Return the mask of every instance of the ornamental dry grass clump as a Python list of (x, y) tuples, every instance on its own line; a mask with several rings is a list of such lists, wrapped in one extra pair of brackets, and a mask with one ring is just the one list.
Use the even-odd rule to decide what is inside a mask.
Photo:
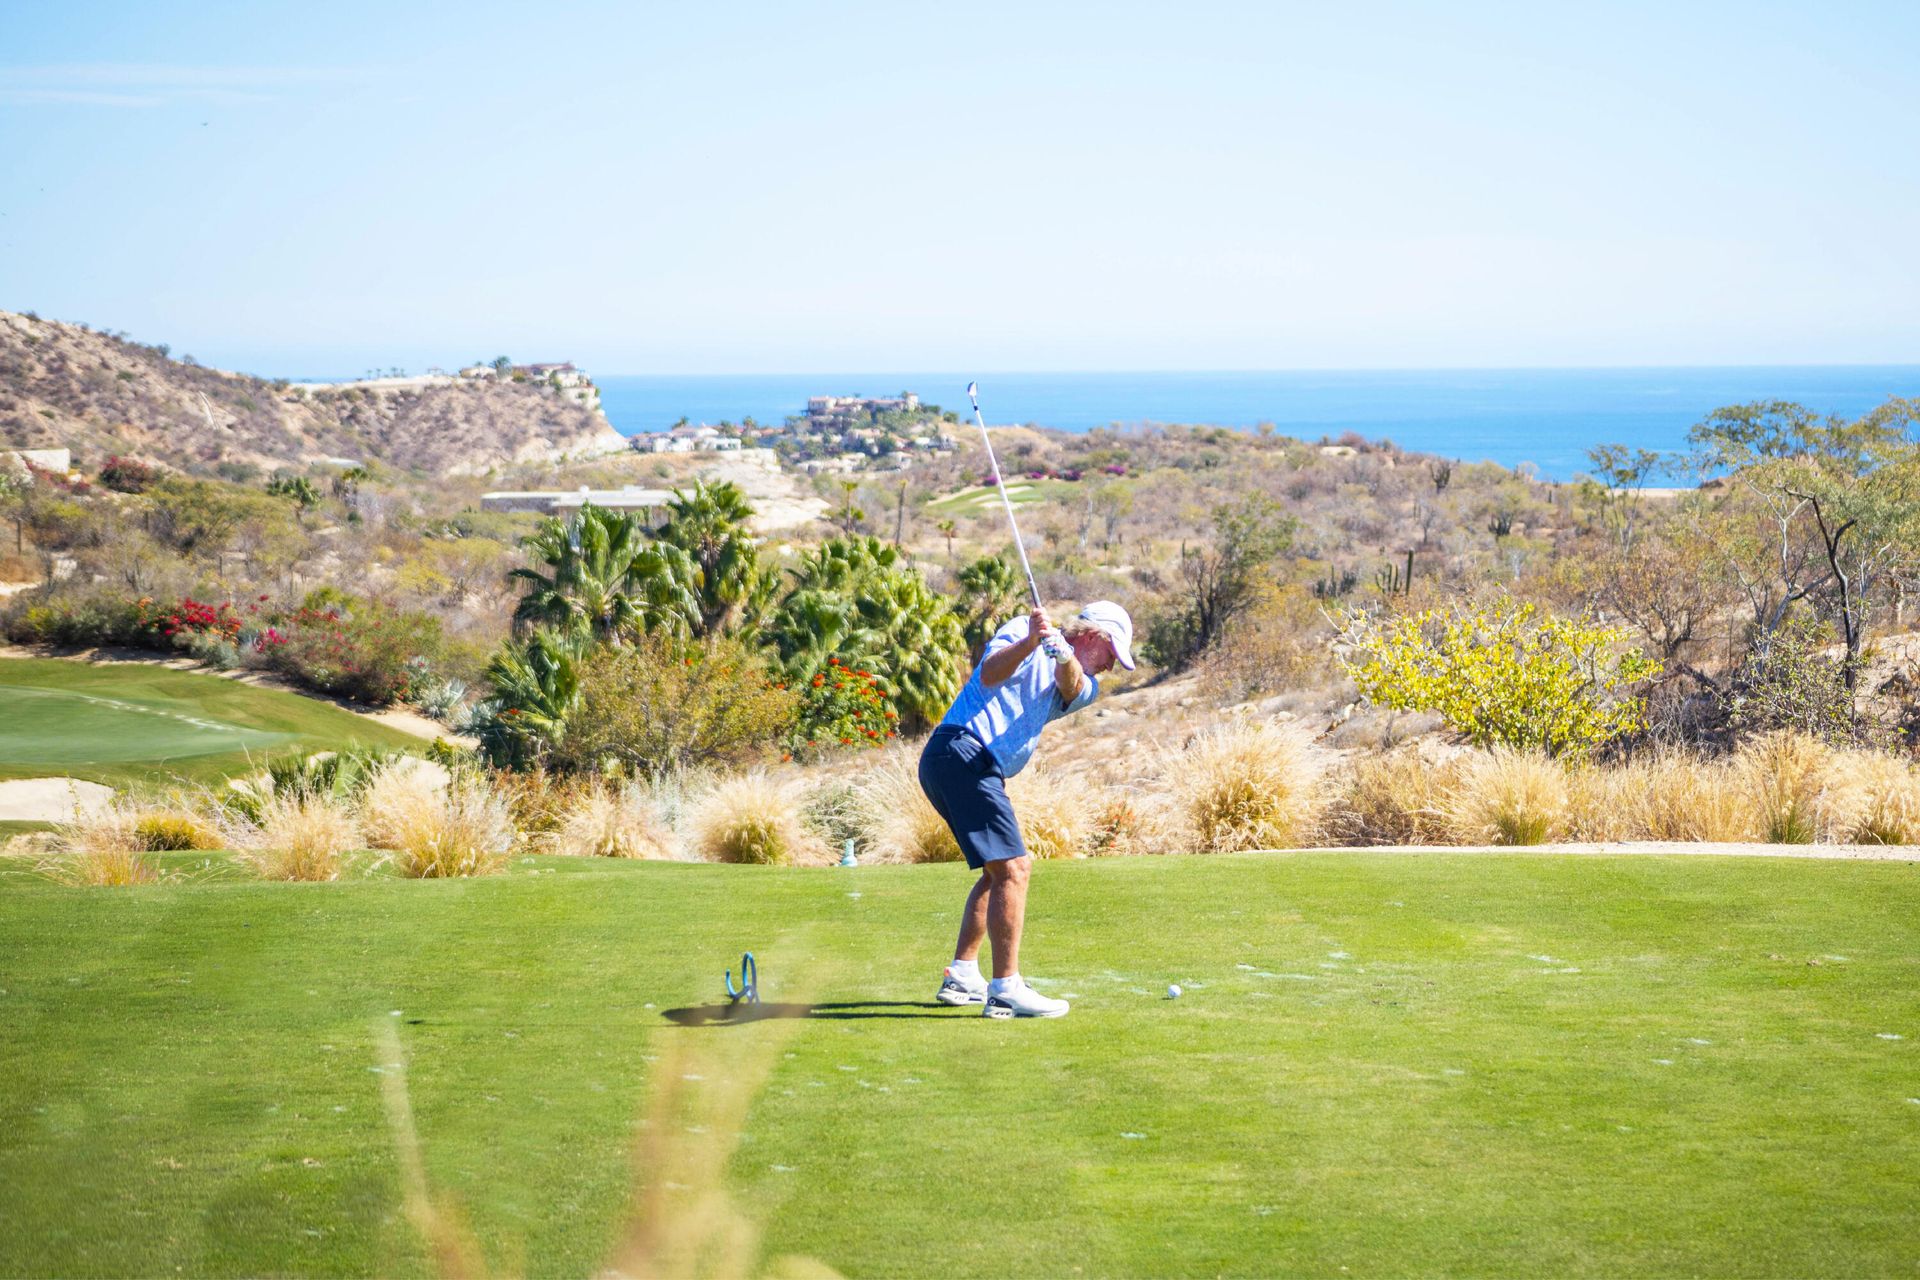
[(1031, 764), (1006, 784), (1027, 850), (1037, 859), (1083, 858), (1090, 850), (1095, 830), (1094, 817), (1085, 789)]
[(907, 750), (886, 752), (886, 757), (858, 781), (853, 802), (856, 823), (862, 834), (862, 860), (890, 863), (952, 862), (961, 860), (962, 854), (951, 832), (922, 792), (917, 776), (917, 753)]
[(1325, 767), (1303, 731), (1273, 724), (1240, 722), (1222, 725), (1196, 735), (1184, 749), (1167, 752), (1162, 761), (1163, 784), (1171, 790), (1194, 852), (1229, 852), (1257, 849), (1296, 847), (1312, 842), (1324, 804), (1321, 785)]
[(1425, 845), (1446, 843), (1449, 833), (1442, 802), (1458, 780), (1462, 758), (1430, 759), (1413, 745), (1378, 755), (1361, 757), (1353, 763), (1329, 821), (1342, 841), (1365, 845)]
[(411, 878), (453, 878), (491, 874), (501, 869), (517, 838), (507, 798), (476, 778), (455, 777), (429, 802), (394, 812), (398, 820), (383, 833), (398, 873)]
[(597, 786), (578, 795), (573, 805), (541, 841), (541, 851), (559, 855), (660, 860), (673, 858), (675, 844), (673, 835), (649, 792), (636, 784), (621, 786)]
[(276, 794), (261, 803), (257, 817), (231, 829), (228, 842), (243, 850), (243, 859), (265, 878), (288, 881), (330, 881), (339, 877), (345, 854), (362, 844), (355, 816), (343, 803), (328, 794)]
[(1575, 763), (1566, 769), (1567, 800), (1561, 835), (1566, 840), (1576, 842), (1623, 842), (1649, 839), (1649, 828), (1646, 798), (1653, 784), (1653, 765), (1649, 760), (1634, 758), (1605, 764)]
[(157, 882), (164, 877), (158, 865), (144, 854), (146, 850), (138, 831), (139, 810), (126, 804), (113, 804), (92, 813), (78, 813), (72, 821), (57, 824), (51, 834), (52, 855), (41, 864), (41, 870), (52, 878), (68, 885), (95, 887), (123, 887)]
[(1770, 843), (1803, 844), (1815, 842), (1822, 835), (1823, 809), (1836, 752), (1814, 737), (1789, 731), (1776, 731), (1751, 739), (1735, 752), (1732, 768), (1752, 812), (1752, 824), (1760, 839)]
[(694, 803), (687, 822), (692, 846), (701, 857), (716, 862), (768, 865), (817, 864), (827, 861), (825, 842), (804, 822), (802, 797), (795, 782), (756, 770), (721, 780)]
[(1880, 751), (1848, 751), (1837, 756), (1832, 765), (1830, 791), (1834, 831), (1837, 838), (1854, 844), (1905, 845), (1920, 843), (1920, 777), (1906, 760)]
[(1638, 803), (1648, 840), (1704, 842), (1744, 842), (1758, 839), (1754, 808), (1738, 770), (1730, 760), (1704, 758), (1681, 750), (1662, 752), (1648, 762), (1644, 792)]
[(1547, 843), (1563, 833), (1568, 803), (1567, 776), (1558, 762), (1542, 753), (1499, 748), (1471, 758), (1442, 804), (1450, 833), (1456, 843), (1475, 845), (1531, 846)]
[(222, 848), (221, 836), (214, 824), (200, 815), (184, 809), (157, 809), (139, 813), (135, 819), (134, 830), (143, 850), (156, 852), (204, 851)]
[(383, 765), (368, 779), (359, 796), (360, 821), (366, 845), (376, 849), (392, 850), (400, 848), (409, 831), (426, 821), (440, 808), (449, 777), (444, 769), (415, 758), (401, 758)]

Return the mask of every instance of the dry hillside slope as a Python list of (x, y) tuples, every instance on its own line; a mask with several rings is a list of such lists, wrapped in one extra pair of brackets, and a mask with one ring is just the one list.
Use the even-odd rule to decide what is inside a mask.
[(513, 463), (608, 452), (624, 446), (594, 402), (583, 404), (541, 384), (416, 380), (410, 385), (309, 391), (247, 375), (226, 373), (172, 359), (164, 347), (147, 346), (76, 325), (0, 311), (0, 448), (72, 447), (90, 466), (118, 452), (196, 472), (224, 462), (250, 463), (268, 468), (334, 458), (374, 461), (435, 474), (470, 474)]

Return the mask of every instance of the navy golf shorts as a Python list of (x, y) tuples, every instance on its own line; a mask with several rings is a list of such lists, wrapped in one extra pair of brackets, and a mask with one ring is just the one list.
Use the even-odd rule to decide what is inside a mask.
[(920, 757), (918, 776), (923, 791), (952, 832), (969, 867), (978, 871), (988, 862), (1008, 860), (1028, 855), (999, 767), (991, 752), (969, 730), (953, 724), (935, 727)]

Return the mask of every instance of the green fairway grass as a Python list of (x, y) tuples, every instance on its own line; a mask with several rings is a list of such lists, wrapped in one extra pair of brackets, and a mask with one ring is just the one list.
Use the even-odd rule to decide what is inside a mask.
[(94, 664), (54, 659), (0, 659), (0, 779), (67, 775), (117, 786), (164, 776), (203, 782), (244, 768), (248, 760), (290, 749), (335, 749), (355, 743), (392, 749), (417, 748), (420, 740), (322, 701), (202, 674), (143, 664)]
[[(928, 510), (940, 515), (951, 515), (1000, 508), (999, 492), (994, 485), (984, 486), (973, 486), (944, 496), (929, 503)], [(1006, 481), (1008, 499), (1016, 507), (1038, 503), (1080, 490), (1080, 486), (1073, 482), (1054, 480), (1033, 480), (1009, 477)]]
[[(1314, 853), (1047, 863), (1036, 869), (1025, 969), (1075, 1006), (1063, 1021), (1004, 1023), (930, 1004), (968, 875), (951, 866), (797, 870), (524, 858), (491, 880), (271, 885), (214, 873), (202, 854), (172, 860), (195, 879), (131, 890), (63, 889), (0, 861), (0, 1272), (9, 1275), (422, 1274), (433, 1268), (407, 1217), (381, 1089), (404, 1079), (430, 1185), (499, 1272), (584, 1276), (609, 1263), (637, 1182), (633, 1142), (650, 1086), (675, 1088), (690, 1111), (646, 1131), (669, 1151), (721, 1143), (727, 1193), (767, 1254), (808, 1256), (852, 1276), (1167, 1275), (1893, 1275), (1920, 1267), (1920, 879), (1913, 863), (1696, 857)], [(755, 951), (767, 1002), (812, 1017), (700, 1025), (743, 949)], [(738, 1134), (700, 1103), (763, 1071)], [(663, 1202), (684, 1207), (710, 1188), (679, 1181)], [(403, 1060), (380, 1047), (381, 1027), (397, 1031)]]

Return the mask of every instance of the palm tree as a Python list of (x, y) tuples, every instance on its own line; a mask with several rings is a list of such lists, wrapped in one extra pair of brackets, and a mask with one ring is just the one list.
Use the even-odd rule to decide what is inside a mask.
[(957, 532), (957, 523), (951, 519), (943, 519), (937, 522), (936, 529), (946, 538), (948, 559), (952, 559), (953, 549), (953, 542)]
[(1011, 564), (999, 556), (983, 556), (959, 570), (958, 579), (964, 595), (964, 635), (971, 663), (977, 664), (985, 647), (998, 625), (1019, 609), (1023, 599), (1020, 581)]
[(612, 512), (587, 503), (572, 519), (549, 518), (521, 543), (535, 564), (511, 570), (509, 579), (528, 584), (513, 616), (516, 625), (544, 625), (568, 634), (589, 634), (603, 642), (615, 643), (638, 630), (652, 629), (645, 625), (648, 605), (633, 594), (635, 561), (646, 548), (638, 523), (631, 515)]
[(731, 481), (710, 485), (698, 481), (690, 492), (676, 491), (668, 505), (669, 517), (656, 536), (656, 546), (673, 546), (686, 554), (693, 572), (680, 583), (697, 599), (697, 611), (688, 616), (698, 634), (718, 634), (758, 624), (778, 586), (777, 577), (764, 571), (759, 563), (758, 546), (748, 525), (754, 512), (743, 490)]
[(796, 574), (794, 589), (770, 617), (762, 633), (777, 653), (782, 669), (796, 682), (808, 681), (832, 659), (873, 670), (901, 713), (902, 729), (909, 731), (929, 725), (944, 711), (961, 684), (960, 656), (965, 647), (960, 621), (945, 598), (934, 592), (896, 549), (871, 536), (829, 539), (804, 559)]
[(539, 763), (564, 735), (568, 717), (577, 703), (584, 641), (577, 633), (573, 638), (538, 628), (520, 642), (509, 642), (492, 658), (486, 673), (495, 693), (484, 705), (476, 726), (481, 748), (493, 765), (525, 769)]

